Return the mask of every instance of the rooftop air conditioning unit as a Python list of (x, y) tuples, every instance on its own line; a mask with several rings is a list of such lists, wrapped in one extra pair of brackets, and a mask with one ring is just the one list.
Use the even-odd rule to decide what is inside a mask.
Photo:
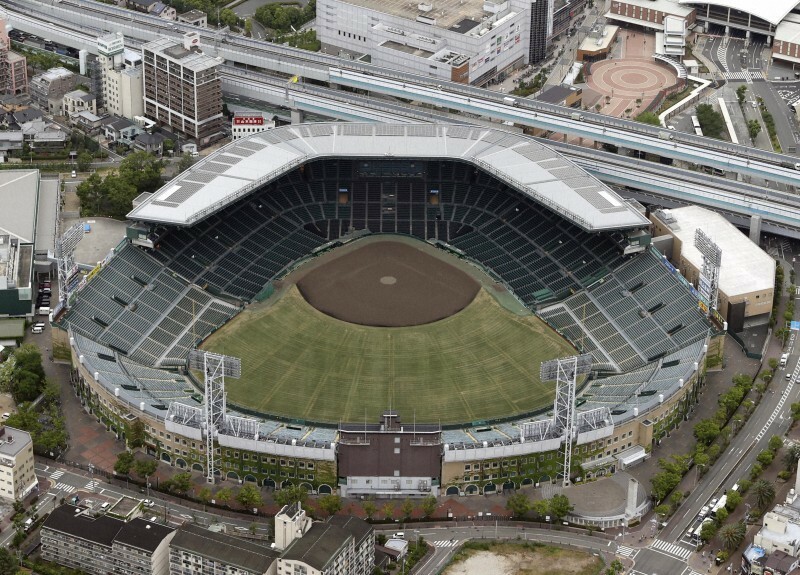
[(432, 4), (421, 3), (417, 6), (419, 11), (427, 13), (433, 10), (433, 4)]

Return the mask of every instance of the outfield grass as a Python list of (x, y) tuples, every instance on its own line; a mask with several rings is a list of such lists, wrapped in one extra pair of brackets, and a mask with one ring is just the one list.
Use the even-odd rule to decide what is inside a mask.
[(265, 413), (321, 422), (377, 420), (382, 411), (391, 407), (399, 412), (403, 421), (431, 422), (451, 423), (476, 421), (522, 413), (551, 405), (554, 397), (554, 383), (542, 384), (538, 377), (540, 361), (573, 353), (573, 348), (535, 316), (519, 317), (503, 309), (483, 289), (469, 306), (457, 314), (438, 322), (414, 327), (380, 328), (355, 325), (328, 317), (307, 304), (294, 285), (278, 301), (250, 307), (210, 337), (202, 347), (207, 350), (238, 356), (242, 358), (242, 379), (225, 381), (229, 403)]

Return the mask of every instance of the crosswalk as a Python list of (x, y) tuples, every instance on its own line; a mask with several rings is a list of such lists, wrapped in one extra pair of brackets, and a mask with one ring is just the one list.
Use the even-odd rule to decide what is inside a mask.
[(71, 493), (77, 488), (66, 483), (58, 482), (52, 489), (58, 492), (61, 492), (66, 494)]
[(757, 71), (741, 71), (737, 72), (725, 72), (724, 77), (729, 80), (744, 80), (748, 83), (752, 83), (752, 80), (761, 80), (765, 79), (763, 72)]
[(85, 485), (84, 489), (88, 491), (93, 491), (99, 486), (99, 482), (95, 481), (91, 481)]
[(691, 555), (692, 551), (681, 546), (656, 539), (651, 546), (651, 548), (676, 557), (682, 560), (686, 560)]
[(720, 44), (717, 49), (717, 62), (723, 69), (727, 77), (728, 67), (726, 57), (727, 50), (728, 44), (728, 40), (726, 37)]
[(632, 548), (619, 545), (616, 550), (616, 554), (626, 557), (633, 558), (635, 557), (639, 550)]
[(461, 542), (458, 540), (450, 540), (448, 541), (437, 541), (433, 543), (435, 547), (440, 548), (456, 547), (460, 545)]
[(65, 472), (62, 470), (58, 470), (51, 473), (49, 477), (54, 480), (58, 480), (61, 476), (63, 476)]

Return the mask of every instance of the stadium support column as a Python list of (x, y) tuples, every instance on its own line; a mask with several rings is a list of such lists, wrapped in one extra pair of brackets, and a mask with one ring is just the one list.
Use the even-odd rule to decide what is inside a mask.
[(83, 237), (85, 233), (85, 228), (83, 223), (77, 223), (67, 229), (61, 237), (56, 241), (56, 256), (58, 264), (59, 296), (59, 305), (53, 315), (57, 315), (60, 311), (67, 308), (69, 304), (69, 299), (72, 289), (72, 279), (75, 275), (78, 269), (74, 261), (74, 251), (78, 243)]
[(190, 368), (203, 370), (204, 377), (205, 397), (204, 413), (206, 437), (207, 473), (207, 483), (214, 483), (214, 473), (217, 468), (214, 447), (214, 441), (219, 431), (225, 427), (226, 395), (224, 385), (225, 377), (239, 378), (241, 374), (241, 362), (238, 358), (196, 350), (190, 354), (189, 361)]
[(591, 355), (586, 354), (578, 356), (573, 356), (551, 360), (541, 364), (540, 377), (541, 381), (556, 381), (557, 385), (553, 422), (556, 431), (561, 433), (564, 444), (564, 457), (562, 473), (562, 484), (565, 488), (570, 485), (570, 476), (572, 449), (573, 443), (577, 436), (575, 427), (576, 417), (576, 382), (579, 375), (587, 374), (591, 369)]
[(297, 109), (291, 109), (291, 125), (299, 124), (304, 122), (304, 111)]
[(760, 235), (762, 224), (762, 217), (759, 215), (752, 215), (750, 218), (749, 239), (757, 245), (759, 245)]

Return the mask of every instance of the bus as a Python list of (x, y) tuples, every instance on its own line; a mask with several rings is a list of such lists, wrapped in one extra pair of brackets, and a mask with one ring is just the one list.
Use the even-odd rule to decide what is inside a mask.
[(702, 528), (706, 523), (714, 521), (710, 518), (705, 518), (692, 533), (691, 542), (693, 545), (698, 546), (702, 543), (701, 536)]
[(701, 128), (698, 117), (696, 116), (692, 116), (691, 118), (693, 126), (695, 129), (696, 130)]

